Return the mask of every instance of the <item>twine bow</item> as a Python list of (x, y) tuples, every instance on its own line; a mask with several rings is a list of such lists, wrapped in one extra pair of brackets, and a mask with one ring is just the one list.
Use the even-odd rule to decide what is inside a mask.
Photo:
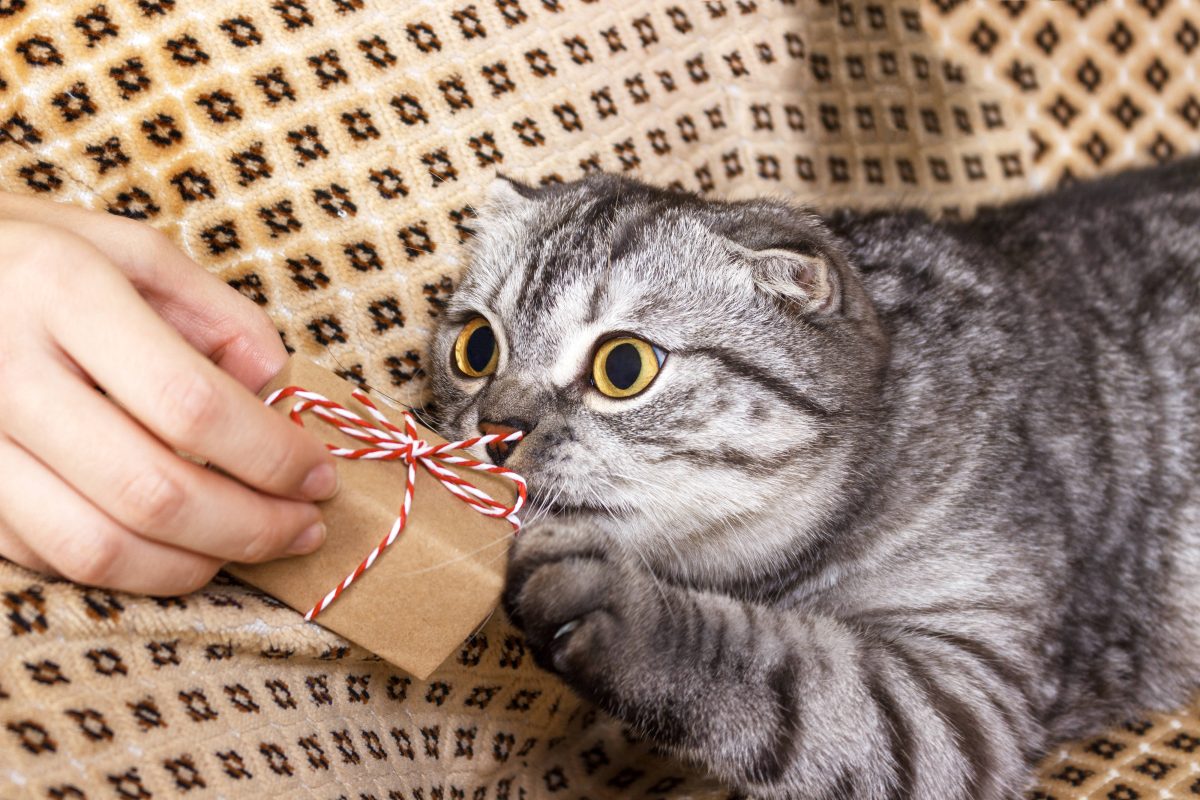
[[(381, 413), (364, 392), (356, 389), (352, 395), (374, 419), (376, 424), (322, 395), (293, 385), (271, 393), (264, 401), (268, 407), (290, 397), (298, 398), (289, 415), (297, 425), (305, 426), (301, 414), (310, 411), (323, 421), (336, 427), (343, 433), (368, 445), (357, 449), (325, 444), (333, 456), (346, 459), (392, 461), (404, 461), (407, 465), (407, 477), (403, 501), (396, 519), (388, 533), (357, 567), (305, 614), (305, 619), (311, 621), (331, 604), (360, 576), (373, 565), (381, 553), (393, 544), (405, 526), (411, 508), (417, 464), (423, 466), (453, 494), (481, 514), (506, 519), (516, 531), (521, 526), (517, 514), (526, 501), (526, 482), (522, 476), (505, 468), (471, 459), (453, 452), (481, 444), (517, 442), (524, 434), (519, 431), (506, 435), (493, 434), (435, 445), (419, 438), (413, 418), (409, 412), (403, 412), (404, 429), (394, 425)], [(506, 506), (443, 465), (451, 465), (501, 476), (515, 482), (518, 496), (512, 506)]]

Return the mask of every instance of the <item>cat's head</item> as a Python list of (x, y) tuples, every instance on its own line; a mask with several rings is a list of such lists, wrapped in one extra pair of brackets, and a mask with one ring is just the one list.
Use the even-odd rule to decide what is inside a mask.
[(433, 342), (431, 376), (442, 433), (453, 438), (479, 435), (481, 424), (496, 423), (526, 430), (502, 463), (528, 478), (534, 509), (594, 516), (622, 550), (693, 581), (720, 581), (728, 570), (761, 569), (817, 532), (855, 469), (855, 454), (874, 409), (885, 343), (861, 284), (832, 237), (815, 216), (772, 201), (713, 203), (609, 175), (537, 190), (499, 178), (480, 210), (471, 263), (446, 309)]

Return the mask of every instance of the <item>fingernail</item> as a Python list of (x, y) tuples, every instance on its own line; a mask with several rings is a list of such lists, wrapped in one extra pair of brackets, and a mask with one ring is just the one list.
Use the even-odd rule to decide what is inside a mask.
[(313, 552), (322, 545), (326, 537), (326, 529), (324, 523), (318, 522), (306, 529), (293, 540), (288, 551), (288, 555), (303, 555)]
[(336, 469), (333, 464), (323, 463), (312, 470), (306, 477), (301, 488), (302, 495), (307, 499), (317, 501), (329, 499), (337, 493), (339, 482)]

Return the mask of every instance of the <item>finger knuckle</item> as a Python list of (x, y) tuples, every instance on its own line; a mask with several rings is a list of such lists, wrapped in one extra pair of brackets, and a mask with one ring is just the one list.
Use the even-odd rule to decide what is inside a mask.
[(167, 235), (146, 224), (130, 220), (121, 220), (126, 224), (125, 239), (128, 243), (130, 254), (128, 258), (123, 259), (132, 278), (147, 278), (177, 257), (177, 248)]
[(115, 513), (117, 517), (136, 530), (146, 532), (160, 529), (176, 520), (185, 502), (185, 491), (178, 481), (161, 470), (148, 470), (137, 473), (120, 488), (117, 496)]
[(219, 410), (219, 395), (217, 386), (211, 378), (199, 372), (185, 372), (169, 380), (163, 388), (160, 404), (163, 416), (162, 427), (167, 438), (177, 445), (185, 447), (197, 445), (218, 420)]
[(303, 480), (304, 476), (299, 469), (301, 452), (296, 434), (289, 430), (287, 434), (261, 448), (254, 470), (255, 474), (252, 479), (259, 486), (275, 486), (290, 482), (298, 485), (285, 487), (299, 489), (299, 481)]
[(125, 534), (115, 527), (98, 523), (91, 526), (76, 526), (74, 535), (65, 539), (65, 546), (52, 557), (53, 566), (66, 578), (77, 583), (98, 586), (112, 586), (125, 552)]

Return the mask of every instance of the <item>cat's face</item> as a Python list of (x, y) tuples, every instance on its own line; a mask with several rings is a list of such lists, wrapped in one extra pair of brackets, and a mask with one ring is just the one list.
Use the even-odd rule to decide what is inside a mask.
[(499, 180), (480, 212), (472, 262), (447, 308), (434, 341), (431, 374), (442, 433), (455, 439), (478, 435), (481, 423), (503, 423), (527, 430), (503, 463), (529, 480), (533, 510), (594, 516), (621, 549), (683, 576), (720, 579), (713, 558), (759, 566), (813, 531), (846, 477), (863, 406), (872, 402), (881, 349), (874, 317), (857, 281), (814, 218), (775, 203), (715, 204), (607, 176), (537, 191)]

